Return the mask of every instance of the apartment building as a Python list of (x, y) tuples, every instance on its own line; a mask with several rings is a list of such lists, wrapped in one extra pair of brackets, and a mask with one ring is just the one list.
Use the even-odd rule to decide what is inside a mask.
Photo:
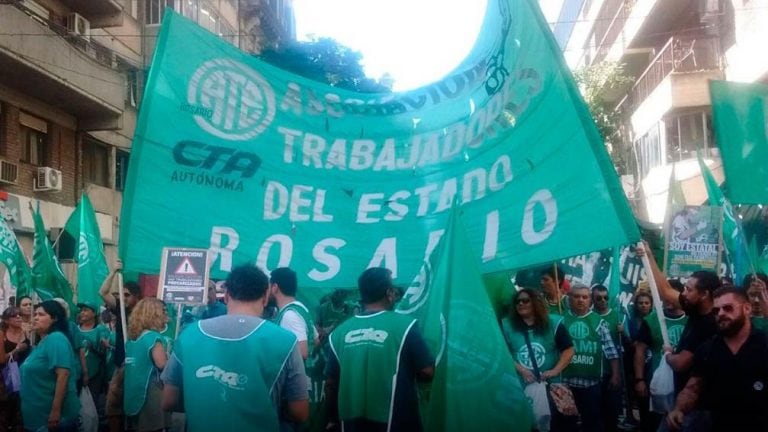
[[(38, 201), (51, 239), (58, 238), (81, 193), (85, 191), (93, 202), (109, 262), (114, 262), (119, 238), (120, 212), (131, 146), (143, 86), (150, 63), (164, 9), (171, 8), (235, 45), (255, 52), (267, 44), (292, 38), (294, 26), (290, 0), (0, 0), (0, 213), (15, 231), (27, 255), (31, 257), (33, 224), (29, 206)], [(75, 243), (64, 235), (57, 249), (66, 274), (74, 281), (76, 266), (71, 263)]]
[(697, 150), (701, 151), (716, 176), (722, 181), (722, 167), (714, 140), (708, 85), (709, 80), (720, 79), (742, 82), (768, 82), (768, 59), (760, 45), (768, 39), (768, 0), (554, 0), (560, 2), (560, 13), (554, 29), (570, 68), (575, 69), (605, 61), (621, 62), (634, 82), (626, 91), (615, 92), (612, 101), (625, 118), (624, 143), (631, 160), (630, 176), (624, 178), (625, 188), (639, 218), (654, 223), (663, 222), (669, 176), (674, 164), (676, 178), (681, 181), (688, 203), (701, 203), (707, 199), (696, 159)]

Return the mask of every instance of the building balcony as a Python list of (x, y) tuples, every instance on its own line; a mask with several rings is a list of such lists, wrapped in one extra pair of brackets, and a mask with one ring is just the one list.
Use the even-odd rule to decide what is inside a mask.
[(123, 19), (123, 10), (121, 5), (115, 0), (59, 0), (71, 10), (81, 15), (89, 20), (92, 28), (96, 28), (118, 26), (122, 25)]
[(80, 130), (103, 130), (118, 129), (124, 105), (126, 82), (124, 74), (117, 70), (115, 57), (113, 52), (85, 35), (72, 34), (68, 29), (42, 17), (36, 15), (19, 4), (0, 4), (0, 28), (4, 29), (0, 37), (0, 83), (76, 117)]
[(633, 129), (636, 133), (642, 133), (672, 109), (706, 106), (710, 105), (708, 80), (723, 78), (720, 50), (718, 40), (712, 37), (690, 38), (671, 37), (638, 79), (626, 98), (620, 104), (621, 109), (632, 114), (631, 118)]

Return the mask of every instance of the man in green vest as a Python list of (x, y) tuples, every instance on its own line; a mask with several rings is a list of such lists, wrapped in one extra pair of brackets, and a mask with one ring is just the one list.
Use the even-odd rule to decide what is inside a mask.
[[(598, 284), (592, 287), (592, 296), (593, 310), (600, 318), (604, 320), (610, 332), (612, 340), (615, 346), (621, 351), (622, 345), (621, 337), (624, 329), (624, 320), (625, 316), (618, 311), (613, 309), (608, 305), (610, 304), (608, 289), (603, 285)], [(610, 381), (610, 365), (608, 360), (603, 358), (603, 373), (602, 388), (601, 411), (606, 432), (616, 431), (618, 427), (618, 420), (622, 405), (623, 392), (621, 387), (617, 388), (612, 388)]]
[(570, 312), (565, 314), (564, 323), (573, 341), (575, 352), (570, 364), (563, 373), (565, 383), (571, 388), (581, 417), (583, 431), (602, 431), (604, 424), (601, 413), (601, 381), (604, 375), (603, 358), (607, 360), (611, 368), (608, 386), (611, 390), (619, 389), (621, 382), (619, 359), (620, 354), (612, 338), (605, 320), (591, 310), (591, 299), (589, 287), (576, 282), (569, 290)]
[(161, 377), (165, 383), (162, 405), (165, 410), (186, 411), (187, 430), (191, 432), (224, 431), (258, 431), (271, 432), (280, 430), (281, 421), (304, 422), (309, 414), (307, 382), (301, 355), (294, 335), (276, 325), (260, 318), (267, 301), (268, 278), (259, 268), (249, 264), (234, 268), (226, 280), (227, 315), (200, 321), (187, 327), (178, 338), (173, 352)]
[[(649, 385), (654, 372), (658, 367), (664, 355), (662, 334), (657, 312), (654, 310), (643, 319), (635, 343), (634, 369), (635, 375), (634, 389), (641, 402), (645, 401), (646, 407), (641, 407), (641, 426), (645, 426), (645, 430), (656, 430), (666, 413), (657, 411), (651, 413), (648, 406), (649, 396)], [(672, 348), (676, 348), (688, 320), (687, 316), (679, 304), (663, 301), (663, 308), (664, 319), (667, 327), (669, 341)], [(682, 293), (684, 286), (678, 279), (668, 279), (669, 285), (678, 292)], [(650, 354), (650, 362), (647, 361), (647, 354)]]
[(278, 307), (278, 312), (275, 322), (283, 328), (294, 334), (297, 339), (299, 349), (304, 360), (308, 358), (317, 341), (317, 333), (309, 309), (295, 298), (298, 289), (296, 272), (286, 267), (282, 267), (271, 271), (269, 292)]
[(331, 404), (330, 418), (334, 418), (336, 409), (344, 432), (421, 431), (422, 427), (418, 407), (416, 380), (431, 381), (434, 373), (434, 360), (416, 325), (416, 320), (393, 311), (398, 294), (393, 284), (390, 270), (383, 268), (369, 268), (357, 279), (363, 311), (339, 325), (330, 335), (330, 345), (331, 351), (326, 368), (326, 392), (329, 402), (333, 400), (337, 404)]

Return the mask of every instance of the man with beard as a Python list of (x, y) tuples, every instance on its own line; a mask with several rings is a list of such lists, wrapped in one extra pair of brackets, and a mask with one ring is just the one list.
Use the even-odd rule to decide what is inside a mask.
[[(694, 354), (702, 344), (715, 335), (717, 330), (716, 317), (713, 311), (713, 293), (721, 287), (721, 282), (717, 274), (711, 271), (697, 271), (692, 274), (685, 283), (682, 294), (677, 292), (669, 283), (666, 276), (658, 267), (655, 260), (650, 253), (650, 248), (646, 245), (635, 249), (638, 256), (648, 254), (653, 277), (657, 285), (661, 299), (673, 308), (682, 308), (689, 318), (677, 345), (674, 349), (670, 346), (664, 346), (664, 357), (674, 372), (676, 395), (680, 392), (690, 376), (690, 371), (693, 364)], [(701, 410), (688, 413), (683, 430), (688, 431), (708, 430), (709, 414)]]
[(752, 327), (750, 320), (751, 304), (743, 291), (728, 287), (715, 292), (714, 309), (717, 319), (718, 335), (702, 345), (696, 352), (690, 379), (677, 399), (675, 409), (669, 413), (667, 420), (672, 428), (681, 428), (685, 415), (699, 406), (711, 411), (712, 432), (729, 431), (768, 431), (768, 347), (768, 340), (765, 333)]

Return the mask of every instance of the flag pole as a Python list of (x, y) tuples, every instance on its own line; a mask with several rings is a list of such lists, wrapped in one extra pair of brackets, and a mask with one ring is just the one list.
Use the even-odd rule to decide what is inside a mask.
[[(663, 306), (650, 263), (648, 255), (648, 250), (646, 253), (642, 254), (641, 258), (648, 280), (657, 317), (659, 321), (662, 336), (663, 344), (668, 346), (670, 345), (667, 326), (664, 317)], [(638, 243), (637, 247), (646, 249), (642, 241)]]
[(123, 341), (124, 345), (127, 345), (128, 338), (127, 335), (128, 327), (127, 329), (126, 307), (125, 309), (124, 294), (125, 290), (123, 284), (123, 276), (121, 271), (117, 272), (118, 276), (119, 302), (121, 314), (121, 323), (123, 330)]
[(563, 312), (562, 307), (562, 295), (560, 290), (560, 286), (559, 279), (560, 277), (558, 273), (557, 263), (555, 262), (554, 261), (553, 265), (555, 280), (557, 296), (556, 294), (556, 300), (558, 308), (559, 313), (562, 317)]

